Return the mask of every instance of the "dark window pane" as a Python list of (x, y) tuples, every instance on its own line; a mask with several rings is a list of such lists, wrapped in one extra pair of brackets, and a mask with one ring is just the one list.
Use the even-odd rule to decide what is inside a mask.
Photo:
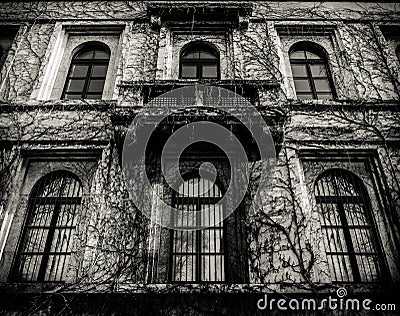
[(94, 59), (106, 59), (108, 60), (110, 56), (108, 52), (100, 50), (96, 50), (94, 55)]
[(217, 65), (203, 65), (202, 68), (202, 77), (205, 78), (217, 78)]
[(321, 77), (325, 77), (326, 79), (327, 75), (325, 65), (310, 65), (312, 75), (314, 78)]
[(182, 57), (184, 59), (199, 59), (200, 57), (200, 52), (198, 51), (188, 51), (190, 52), (186, 52)]
[(93, 65), (92, 67), (92, 71), (91, 76), (94, 77), (106, 77), (107, 69), (108, 69), (108, 65)]
[(183, 282), (186, 281), (195, 281), (196, 262), (195, 258), (196, 259), (194, 255), (175, 255), (172, 269), (173, 273), (173, 281)]
[(101, 98), (104, 82), (93, 80), (90, 82), (91, 78), (98, 79), (102, 78), (102, 81), (104, 81), (107, 73), (108, 61), (110, 54), (105, 50), (101, 48), (93, 47), (93, 49), (84, 49), (80, 51), (75, 55), (74, 60), (72, 60), (69, 72), (69, 77), (73, 80), (67, 80), (64, 88), (63, 97), (65, 99), (79, 99), (83, 96), (89, 98)]
[(102, 94), (90, 93), (91, 94), (87, 94), (86, 99), (100, 99), (102, 98)]
[(314, 79), (314, 83), (316, 91), (319, 92), (330, 92), (330, 88), (329, 83), (327, 79)]
[(94, 50), (86, 51), (85, 50), (80, 52), (75, 56), (75, 59), (92, 59), (94, 54)]
[(87, 76), (88, 66), (86, 65), (74, 65), (73, 64), (72, 69), (70, 76), (73, 77), (85, 77)]
[(204, 48), (200, 46), (194, 45), (193, 49), (185, 52), (182, 56), (180, 64), (181, 72), (181, 78), (190, 79), (199, 79), (206, 78), (210, 79), (219, 77), (218, 69), (219, 65), (218, 55), (210, 49)]
[(70, 92), (83, 92), (84, 84), (85, 84), (85, 80), (81, 79), (70, 79), (67, 84), (67, 91)]
[(201, 260), (202, 266), (202, 270), (203, 272), (201, 277), (203, 282), (204, 281), (223, 281), (225, 277), (224, 274), (224, 257), (221, 255), (204, 255), (206, 256), (202, 256)]
[(293, 64), (291, 65), (293, 77), (307, 77), (306, 66), (307, 65), (301, 65)]
[(322, 59), (317, 55), (308, 51), (306, 51), (307, 59)]
[(197, 76), (197, 66), (195, 65), (186, 65), (182, 64), (182, 78), (196, 78)]
[(88, 93), (91, 92), (102, 92), (103, 90), (104, 83), (104, 79), (98, 79), (100, 80), (95, 79), (91, 79), (89, 85), (88, 89)]
[(307, 58), (305, 56), (305, 51), (294, 51), (296, 52), (292, 52), (290, 55), (290, 59), (303, 59)]
[(82, 95), (80, 94), (72, 94), (68, 93), (65, 95), (65, 99), (82, 99)]
[(367, 222), (369, 221), (366, 217), (365, 211), (362, 205), (363, 204), (344, 204), (343, 206), (349, 225), (362, 225)]
[(309, 81), (306, 79), (296, 79), (294, 80), (296, 91), (299, 92), (307, 92), (311, 91), (310, 84), (309, 86)]
[(200, 59), (217, 59), (217, 56), (216, 55), (206, 51), (200, 51)]
[(312, 93), (297, 93), (297, 98), (300, 100), (306, 100), (313, 99), (313, 97)]

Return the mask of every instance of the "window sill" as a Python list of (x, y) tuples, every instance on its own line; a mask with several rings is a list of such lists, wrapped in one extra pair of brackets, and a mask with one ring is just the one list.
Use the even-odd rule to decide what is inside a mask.
[(86, 100), (55, 100), (39, 101), (35, 100), (12, 102), (8, 102), (0, 103), (0, 107), (3, 112), (13, 112), (19, 110), (23, 111), (27, 111), (39, 109), (60, 110), (99, 110), (97, 111), (107, 110), (111, 106), (117, 106), (117, 100), (94, 100), (88, 99)]
[[(180, 283), (170, 284), (161, 283), (153, 284), (121, 283), (112, 285), (108, 283), (79, 283), (79, 284), (60, 282), (36, 283), (16, 283), (6, 282), (0, 284), (0, 293), (52, 293), (56, 292), (75, 293), (83, 292), (88, 293), (107, 293), (111, 292), (116, 293), (159, 294), (167, 293), (170, 294), (227, 294), (241, 293), (246, 294), (267, 294), (271, 293), (284, 294), (310, 294), (314, 293), (312, 289), (308, 287), (306, 283), (277, 283), (255, 284), (178, 284)], [(333, 293), (339, 288), (343, 287), (347, 289), (349, 293), (358, 294), (379, 293), (389, 291), (398, 288), (400, 284), (399, 282), (394, 282), (390, 284), (380, 284), (328, 283), (324, 283), (314, 284), (317, 289), (319, 287), (318, 293), (325, 294)]]

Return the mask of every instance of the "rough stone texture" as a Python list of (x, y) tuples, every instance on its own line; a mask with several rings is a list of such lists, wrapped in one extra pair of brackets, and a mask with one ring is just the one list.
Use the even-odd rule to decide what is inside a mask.
[[(206, 21), (204, 25), (222, 29), (217, 34), (203, 32), (197, 20), (186, 22), (184, 31), (176, 33), (177, 21), (153, 23), (145, 7), (153, 2), (119, 1), (54, 2), (15, 2), (0, 4), (0, 19), (5, 23), (28, 21), (18, 31), (0, 72), (0, 214), (2, 255), (0, 281), (6, 282), (25, 215), (30, 189), (43, 170), (66, 169), (74, 170), (85, 178), (86, 188), (66, 284), (52, 291), (115, 293), (261, 293), (268, 292), (311, 293), (334, 289), (326, 257), (319, 214), (315, 206), (314, 185), (317, 176), (326, 168), (343, 168), (353, 172), (372, 188), (375, 180), (382, 186), (378, 189), (369, 191), (392, 278), (393, 287), (397, 289), (399, 280), (400, 157), (399, 66), (393, 51), (394, 45), (373, 21), (384, 20), (397, 25), (400, 19), (399, 3), (338, 3), (254, 2), (248, 25), (239, 27), (235, 22)], [(143, 283), (167, 283), (167, 276), (169, 232), (156, 226), (143, 217), (128, 196), (120, 164), (122, 145), (127, 126), (143, 105), (144, 99), (159, 89), (163, 80), (178, 81), (179, 50), (190, 40), (204, 40), (214, 44), (221, 53), (221, 77), (240, 87), (239, 80), (265, 80), (277, 85), (255, 88), (259, 94), (255, 104), (266, 119), (274, 122), (277, 162), (271, 192), (262, 192), (262, 207), (256, 215), (249, 216), (246, 212), (260, 176), (263, 161), (250, 161), (250, 188), (242, 205), (245, 215), (230, 218), (231, 224), (240, 228), (227, 232), (239, 250), (235, 263), (246, 284), (220, 285), (202, 287)], [(74, 25), (123, 25), (118, 49), (121, 53), (115, 66), (114, 101), (36, 100), (38, 95), (58, 32), (63, 24)], [(338, 100), (296, 100), (287, 52), (293, 44), (303, 40), (313, 41), (327, 50)], [(156, 167), (160, 139), (149, 152), (154, 188), (169, 200), (171, 195)], [(195, 304), (187, 309), (164, 309), (165, 313), (208, 313)], [(233, 126), (213, 111), (198, 111), (196, 115), (209, 116), (228, 128)], [(172, 119), (172, 129), (166, 128), (165, 136), (185, 120), (193, 118), (187, 113)], [(319, 162), (311, 162), (305, 158), (304, 152), (323, 153)], [(44, 160), (47, 168), (27, 167), (31, 158)], [(17, 285), (2, 284), (0, 290), (6, 293), (21, 291)], [(373, 292), (376, 288), (354, 286), (350, 289), (364, 293)], [(152, 192), (139, 192), (147, 203), (152, 204)], [(143, 83), (155, 83), (145, 97)], [(189, 8), (200, 4), (179, 2), (180, 6)], [(251, 140), (243, 136), (246, 145), (254, 151)], [(26, 286), (23, 290), (29, 292), (39, 290), (34, 286)], [(234, 1), (228, 5), (241, 6), (240, 2)], [(247, 267), (239, 267), (245, 257)], [(188, 170), (194, 164), (183, 163)], [(225, 166), (219, 165), (226, 178)], [(227, 309), (221, 308), (221, 314), (227, 313)]]

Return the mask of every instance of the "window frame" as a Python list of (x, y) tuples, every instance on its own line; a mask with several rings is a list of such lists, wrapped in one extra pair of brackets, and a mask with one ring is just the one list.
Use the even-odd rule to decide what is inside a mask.
[[(9, 279), (12, 282), (37, 283), (64, 283), (67, 270), (68, 270), (68, 263), (66, 264), (66, 257), (71, 258), (72, 250), (68, 251), (50, 251), (54, 241), (55, 233), (56, 229), (71, 229), (67, 243), (67, 249), (72, 247), (74, 237), (77, 227), (76, 220), (79, 216), (77, 209), (82, 206), (83, 192), (83, 186), (79, 177), (70, 171), (64, 170), (56, 170), (48, 173), (36, 181), (30, 192), (26, 212), (13, 261), (10, 272)], [(58, 178), (64, 183), (67, 178), (74, 180), (74, 185), (78, 185), (79, 196), (62, 196), (63, 190), (60, 189), (57, 197), (49, 196), (51, 197), (41, 196), (41, 190)], [(48, 230), (47, 234), (42, 244), (44, 244), (43, 251), (26, 251), (26, 247), (30, 240), (27, 232), (32, 229), (40, 229), (42, 238), (45, 230)], [(35, 215), (36, 205), (50, 205), (51, 208), (50, 221), (49, 225), (40, 225), (42, 220), (40, 221), (39, 225), (32, 225), (31, 222)], [(60, 276), (55, 274), (53, 280), (45, 279), (49, 277), (46, 272), (50, 256), (64, 256), (64, 261)], [(39, 260), (38, 268), (36, 268), (36, 262), (33, 270), (29, 276), (29, 280), (22, 278), (21, 271), (25, 265), (21, 260), (21, 256), (26, 254), (33, 256), (42, 256)], [(57, 225), (60, 214), (61, 205), (74, 205), (74, 213), (71, 221), (76, 225)], [(57, 259), (58, 266), (60, 259)], [(56, 246), (61, 245), (57, 242)]]
[[(111, 50), (105, 44), (98, 42), (93, 43), (86, 43), (75, 52), (72, 57), (65, 81), (63, 91), (61, 97), (62, 100), (77, 100), (92, 99), (87, 97), (91, 95), (100, 93), (95, 93), (89, 92), (89, 84), (91, 80), (103, 80), (103, 86), (100, 98), (95, 98), (92, 100), (101, 100), (103, 97), (104, 89), (106, 82), (108, 70), (110, 64), (111, 56)], [(92, 59), (94, 58), (86, 59), (82, 59), (76, 58), (77, 55), (89, 51), (100, 51), (104, 52), (108, 54), (108, 59)], [(68, 85), (69, 81), (74, 79), (81, 80), (85, 80), (83, 87), (81, 92), (68, 92)], [(74, 65), (88, 66), (88, 70), (86, 72), (86, 76), (78, 77), (72, 76), (72, 70)], [(105, 75), (100, 77), (96, 77), (92, 76), (92, 72), (93, 66), (97, 66), (95, 65), (107, 66), (107, 69)], [(66, 98), (67, 94), (75, 95), (79, 95), (82, 97), (75, 99), (76, 98), (70, 99)]]
[[(208, 44), (195, 42), (196, 43), (190, 43), (184, 47), (181, 51), (179, 58), (179, 79), (188, 80), (220, 80), (221, 76), (220, 69), (220, 55), (218, 49), (215, 48)], [(183, 68), (183, 64), (187, 65), (196, 66), (196, 77), (182, 77)], [(203, 66), (210, 65), (216, 64), (216, 77), (203, 77)], [(191, 52), (202, 52), (202, 51), (213, 55), (217, 58), (201, 58), (199, 54), (199, 58), (184, 58), (184, 55)]]
[[(174, 234), (180, 230), (169, 229), (169, 247), (168, 270), (167, 276), (168, 280), (168, 283), (191, 284), (223, 284), (227, 282), (227, 269), (228, 267), (227, 262), (228, 258), (227, 249), (227, 224), (224, 216), (225, 212), (225, 208), (223, 205), (222, 212), (224, 220), (216, 228), (208, 227), (205, 229), (199, 229), (192, 231), (195, 236), (194, 252), (174, 252)], [(202, 265), (201, 261), (202, 255), (221, 255), (224, 260), (223, 264), (224, 272), (222, 279), (217, 281), (202, 280)], [(194, 256), (196, 264), (195, 263), (194, 281), (181, 281), (173, 280), (174, 276), (173, 277), (174, 257), (177, 255), (187, 256), (190, 255)], [(196, 222), (201, 221), (201, 213), (199, 211), (202, 204), (211, 204), (210, 199), (215, 204), (222, 199), (224, 192), (220, 183), (216, 181), (213, 185), (221, 191), (221, 197), (178, 197), (175, 191), (172, 195), (172, 204), (175, 208), (178, 204), (178, 199), (181, 200), (181, 205), (194, 205), (196, 216)], [(224, 248), (219, 252), (202, 252), (202, 233), (209, 229), (214, 229), (212, 230), (221, 229), (222, 231), (222, 241), (221, 246)], [(186, 181), (189, 181), (193, 179), (200, 179), (200, 176), (196, 174), (192, 174), (188, 177), (186, 177)], [(174, 220), (173, 215), (171, 213), (171, 221), (173, 224)]]
[[(347, 276), (353, 278), (353, 280), (338, 280), (337, 273), (338, 267), (332, 266), (334, 271), (330, 271), (335, 275), (331, 275), (333, 283), (378, 283), (383, 282), (388, 279), (388, 269), (385, 262), (381, 241), (378, 235), (378, 230), (373, 213), (371, 202), (368, 192), (362, 180), (353, 173), (344, 169), (332, 168), (322, 172), (317, 178), (314, 185), (314, 192), (316, 203), (320, 212), (325, 210), (327, 205), (336, 205), (338, 218), (337, 225), (327, 225), (324, 215), (320, 214), (321, 227), (323, 230), (323, 239), (327, 238), (327, 229), (336, 229), (337, 232), (342, 229), (345, 245), (340, 244), (341, 249), (345, 247), (346, 251), (331, 251), (331, 245), (325, 244), (325, 252), (327, 256), (334, 256), (338, 261), (340, 257), (348, 256), (351, 270)], [(373, 281), (361, 281), (361, 268), (357, 262), (357, 256), (374, 256), (377, 260), (379, 280)], [(368, 242), (368, 246), (374, 248), (375, 252), (355, 251), (354, 242), (359, 242), (359, 236), (352, 237), (350, 230), (355, 228), (362, 229), (369, 229), (370, 235)], [(365, 220), (362, 224), (354, 225), (352, 217), (351, 225), (345, 210), (345, 204), (351, 204), (361, 206)], [(356, 186), (359, 195), (353, 195), (343, 196), (339, 194), (339, 190), (337, 186), (338, 178), (350, 185)], [(325, 184), (330, 185), (330, 189), (334, 191), (335, 195), (325, 195), (325, 190), (323, 189), (323, 195), (317, 194), (320, 193), (318, 185), (327, 175), (335, 178), (334, 182), (325, 180)], [(337, 242), (335, 241), (335, 250), (337, 247)], [(362, 240), (364, 243), (364, 236)]]
[[(292, 73), (292, 77), (294, 88), (298, 100), (308, 100), (299, 98), (299, 93), (296, 88), (295, 83), (296, 79), (304, 80), (308, 81), (310, 87), (313, 100), (327, 100), (318, 98), (318, 93), (315, 84), (315, 80), (312, 74), (311, 65), (323, 65), (325, 69), (326, 73), (326, 79), (329, 85), (331, 95), (333, 100), (337, 100), (337, 94), (335, 88), (331, 71), (330, 71), (328, 55), (324, 49), (318, 45), (314, 43), (307, 43), (299, 42), (301, 43), (296, 43), (290, 48), (288, 53), (289, 57), (290, 66)], [(300, 52), (302, 51), (311, 53), (317, 55), (320, 59), (308, 59), (306, 53), (304, 59), (292, 59), (291, 55), (296, 52)], [(292, 65), (304, 65), (306, 69), (306, 77), (302, 76), (294, 76), (292, 68)]]

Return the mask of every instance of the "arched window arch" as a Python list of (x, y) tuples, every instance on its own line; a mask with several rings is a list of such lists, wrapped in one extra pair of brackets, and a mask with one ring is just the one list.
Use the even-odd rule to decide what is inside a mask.
[(295, 88), (298, 99), (332, 99), (336, 97), (333, 83), (329, 68), (327, 54), (325, 50), (317, 44), (305, 42), (300, 42), (293, 45), (289, 51), (290, 62), (292, 71)]
[(63, 280), (67, 269), (71, 253), (71, 248), (76, 227), (76, 216), (80, 209), (82, 194), (82, 187), (78, 178), (70, 172), (66, 171), (57, 171), (46, 175), (37, 182), (31, 192), (28, 203), (28, 209), (14, 266), (12, 277), (12, 281), (24, 281), (55, 282)]
[(191, 43), (185, 47), (182, 51), (180, 55), (180, 78), (185, 79), (220, 79), (220, 64), (219, 55), (218, 51), (206, 43), (201, 43), (197, 42), (195, 43)]
[(335, 282), (373, 282), (382, 281), (385, 274), (382, 252), (373, 218), (370, 201), (367, 190), (361, 180), (353, 174), (345, 170), (339, 169), (331, 169), (321, 174), (315, 184), (315, 194), (317, 204), (320, 214), (328, 263)]
[(101, 99), (110, 58), (110, 49), (101, 43), (88, 43), (76, 52), (73, 56), (63, 92), (62, 99)]
[[(224, 254), (225, 235), (226, 235), (222, 219), (224, 218), (224, 208), (220, 201), (223, 195), (219, 186), (211, 181), (196, 175), (183, 182), (178, 191), (180, 193), (175, 193), (173, 199), (173, 206), (184, 211), (192, 211), (197, 213), (193, 217), (181, 216), (172, 219), (176, 230), (171, 230), (170, 239), (169, 282), (199, 283), (203, 282), (212, 283), (220, 283), (225, 281), (225, 252)], [(192, 227), (200, 226), (206, 228), (199, 230), (177, 230), (183, 227)], [(205, 209), (210, 210), (206, 212), (198, 212)]]

